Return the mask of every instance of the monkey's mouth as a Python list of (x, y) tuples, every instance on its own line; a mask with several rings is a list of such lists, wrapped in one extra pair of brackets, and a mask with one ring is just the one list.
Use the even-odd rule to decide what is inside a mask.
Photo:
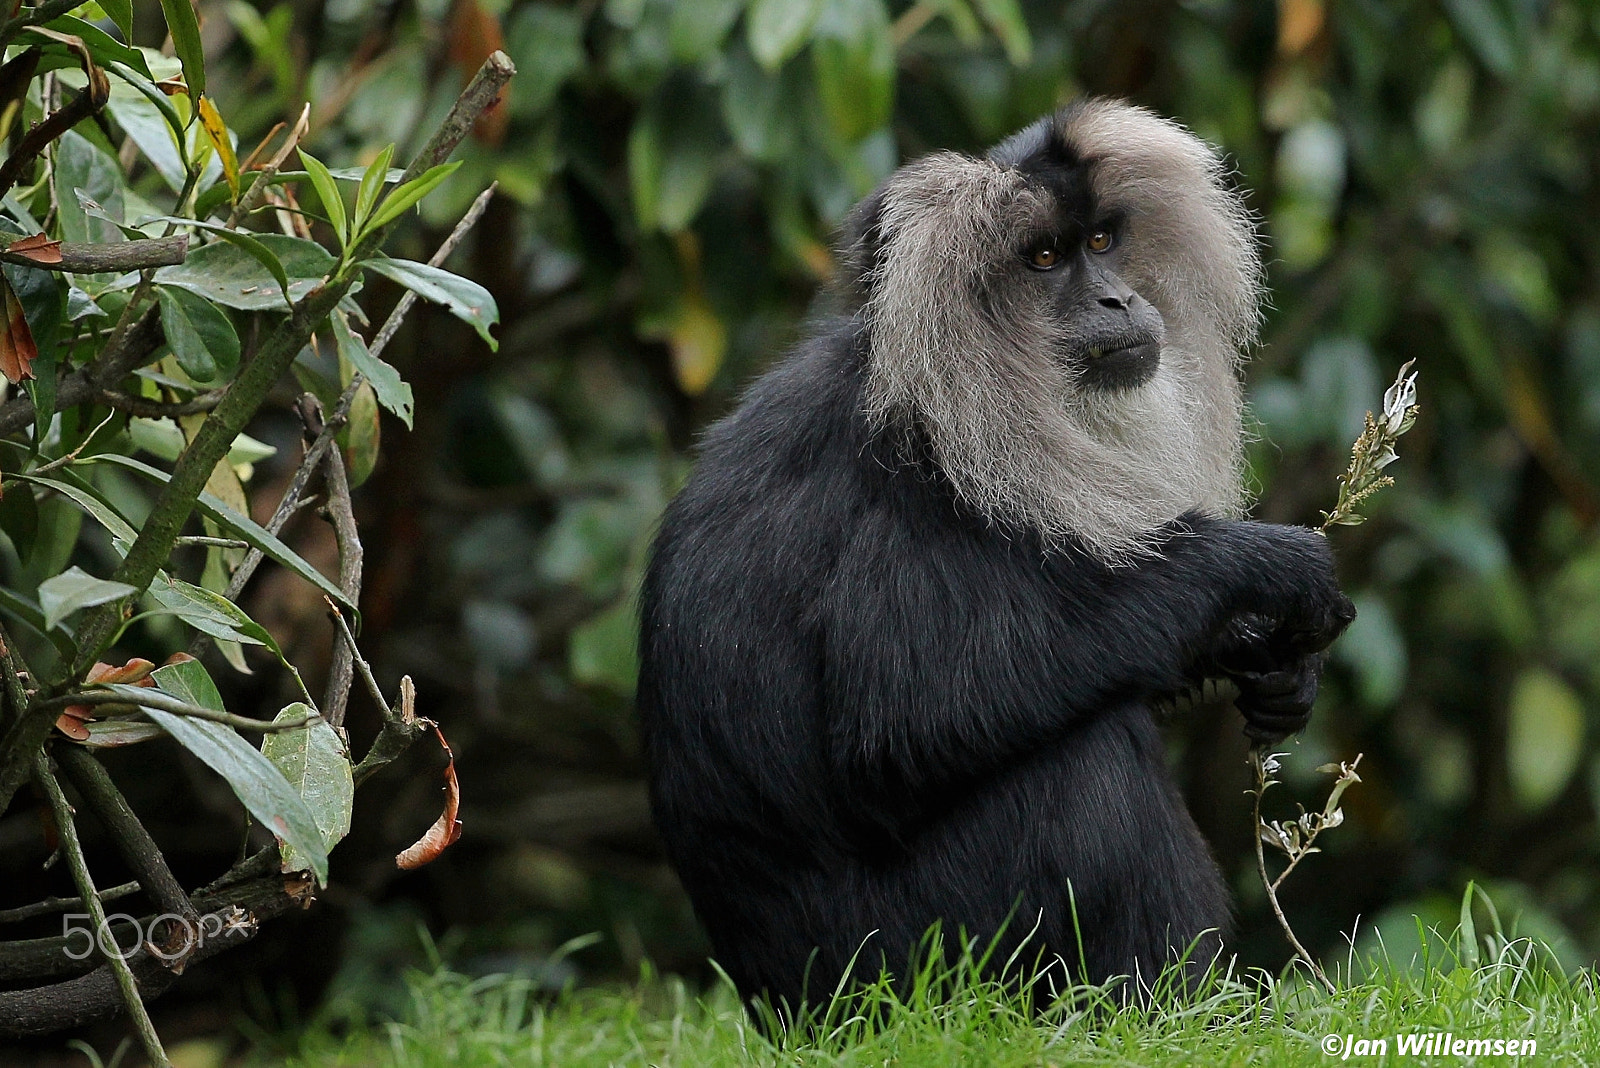
[(1074, 359), (1082, 387), (1097, 389), (1128, 389), (1142, 385), (1149, 381), (1159, 367), (1161, 344), (1154, 336), (1145, 336), (1106, 338), (1083, 347)]

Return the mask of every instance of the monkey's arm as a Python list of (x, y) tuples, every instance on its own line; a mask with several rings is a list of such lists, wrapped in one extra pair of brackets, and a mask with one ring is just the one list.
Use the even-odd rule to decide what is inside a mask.
[(1059, 737), (1079, 718), (1117, 704), (1180, 688), (1194, 663), (1236, 612), (1257, 612), (1275, 624), (1275, 641), (1309, 654), (1329, 643), (1349, 619), (1349, 603), (1338, 591), (1325, 541), (1301, 529), (1196, 518), (1174, 528), (1159, 554), (1135, 565), (1110, 569), (1084, 556), (1041, 562), (1036, 552), (997, 550), (995, 539), (948, 527), (918, 530), (914, 538), (867, 523), (841, 557), (824, 600), (824, 690), (831, 754), (846, 782), (886, 800), (905, 799), (983, 779)]

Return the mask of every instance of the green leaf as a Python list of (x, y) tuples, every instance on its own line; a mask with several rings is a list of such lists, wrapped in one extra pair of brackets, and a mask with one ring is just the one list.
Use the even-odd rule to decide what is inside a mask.
[(669, 41), (674, 58), (680, 63), (695, 64), (718, 49), (745, 5), (745, 0), (693, 0), (693, 2), (680, 2), (673, 5), (669, 25)]
[(796, 94), (786, 93), (790, 80), (788, 72), (775, 75), (767, 73), (743, 49), (732, 49), (727, 56), (727, 76), (722, 86), (721, 101), (723, 120), (740, 151), (748, 157), (768, 162), (780, 162), (791, 155), (798, 140), (795, 113)]
[(972, 0), (982, 17), (999, 39), (1011, 63), (1016, 66), (1024, 66), (1030, 61), (1032, 48), (1031, 38), (1018, 0)]
[(141, 96), (135, 99), (114, 91), (108, 106), (109, 112), (175, 193), (181, 191), (187, 180), (188, 154), (184, 123), (166, 95), (136, 69), (119, 62), (106, 64), (106, 69), (135, 89)]
[(137, 592), (135, 588), (124, 583), (95, 578), (75, 566), (40, 584), (38, 594), (46, 629), (54, 626), (72, 613), (82, 609), (118, 600)]
[[(238, 248), (254, 259), (266, 269), (278, 285), (286, 303), (291, 302), (289, 275), (283, 260), (265, 241), (282, 235), (263, 235), (259, 237), (218, 224), (200, 220), (171, 216), (157, 216), (153, 221), (163, 221), (197, 228), (214, 234), (229, 244)], [(316, 244), (296, 238), (287, 239), (298, 244), (292, 248)], [(191, 253), (189, 259), (176, 267), (186, 266), (193, 260)], [(332, 258), (327, 257), (331, 268)], [(319, 277), (325, 276), (325, 270)]]
[[(288, 302), (298, 301), (323, 281), (336, 264), (336, 259), (317, 243), (276, 234), (260, 234), (247, 240), (262, 248), (246, 248), (242, 242), (208, 244), (190, 252), (185, 263), (161, 268), (154, 277), (158, 283), (180, 287), (219, 304), (243, 310), (284, 310), (288, 307), (276, 272), (269, 269), (268, 260), (275, 261), (287, 281)], [(192, 219), (185, 224), (196, 225)]]
[[(351, 761), (345, 746), (332, 726), (320, 719), (303, 728), (270, 733), (263, 738), (262, 752), (280, 771), (313, 816), (326, 852), (349, 833), (354, 791)], [(286, 845), (282, 858), (282, 868), (287, 871), (302, 870), (312, 865), (309, 859)], [(284, 707), (274, 722), (296, 721), (314, 711), (302, 702)]]
[(1524, 671), (1513, 684), (1510, 700), (1506, 758), (1512, 792), (1525, 811), (1538, 812), (1557, 798), (1567, 786), (1583, 754), (1584, 714), (1581, 698), (1563, 679), (1546, 669), (1535, 666)]
[(351, 237), (345, 206), (334, 179), (325, 165), (302, 149), (297, 150), (342, 248), (349, 246)]
[[(46, 28), (79, 37), (83, 41), (91, 56), (98, 65), (105, 67), (120, 62), (153, 82), (144, 54), (137, 49), (120, 42), (91, 22), (66, 14), (46, 23)], [(102, 8), (108, 13), (123, 31), (124, 39), (132, 39), (112, 7), (126, 5), (127, 16), (132, 19), (131, 0), (112, 0), (112, 4), (102, 4)], [(36, 35), (41, 42), (48, 42), (58, 48), (63, 46), (40, 35)]]
[[(340, 604), (352, 610), (357, 608), (340, 589), (274, 535), (252, 520), (242, 515), (211, 494), (202, 492), (196, 503), (200, 512), (239, 539), (260, 550), (267, 556), (309, 581)], [(108, 452), (85, 461), (111, 463), (131, 470), (153, 481), (165, 484), (170, 481), (170, 475), (131, 457)]]
[(175, 52), (182, 65), (185, 81), (193, 98), (197, 98), (205, 93), (205, 77), (202, 42), (196, 14), (189, 0), (161, 0), (161, 6), (173, 43)]
[(351, 331), (344, 316), (336, 314), (331, 319), (338, 352), (371, 384), (377, 399), (381, 404), (404, 422), (409, 430), (413, 424), (414, 398), (412, 389), (392, 366), (371, 354), (364, 340)]
[(443, 305), (453, 314), (473, 327), (493, 351), (498, 349), (498, 344), (488, 329), (499, 322), (499, 313), (494, 299), (485, 288), (475, 282), (439, 268), (414, 261), (380, 256), (373, 259), (362, 261), (361, 266), (383, 275), (430, 301)]
[(688, 226), (703, 205), (712, 185), (718, 149), (714, 113), (695, 93), (675, 89), (645, 108), (634, 121), (628, 144), (628, 163), (635, 211), (640, 228), (677, 232)]
[(237, 366), (240, 354), (239, 340), (229, 317), (209, 301), (184, 289), (173, 286), (158, 286), (161, 321), (167, 342), (185, 373), (198, 382), (211, 382), (220, 376), (225, 377)]
[(26, 482), (44, 487), (71, 501), (102, 525), (123, 546), (131, 545), (138, 535), (132, 525), (86, 481), (76, 474), (66, 469), (59, 469), (46, 476), (39, 476), (23, 471), (10, 476)]
[(843, 141), (854, 143), (886, 123), (892, 112), (895, 81), (895, 55), (887, 12), (882, 0), (827, 0), (815, 29), (812, 47), (813, 68), (818, 93), (829, 123)]
[(384, 188), (394, 148), (392, 143), (383, 148), (377, 157), (361, 176), (355, 204), (355, 224), (358, 229), (363, 229), (375, 203)]
[[(99, 0), (99, 6), (118, 28), (124, 40), (133, 40), (132, 24), (134, 14), (132, 0)], [(108, 40), (112, 40), (108, 35), (102, 34)], [(66, 31), (77, 32), (83, 37), (82, 31)]]
[(398, 217), (418, 202), (461, 166), (461, 161), (454, 161), (433, 167), (414, 179), (396, 188), (383, 199), (366, 228), (366, 232), (372, 232)]
[[(229, 726), (145, 707), (140, 710), (188, 750), (224, 778), (252, 816), (308, 863), (320, 884), (327, 884), (327, 852), (316, 819), (298, 792), (271, 761)], [(212, 680), (198, 661), (187, 661), (156, 669), (151, 676), (161, 691), (204, 708), (223, 711), (223, 704)]]
[(203, 633), (224, 640), (267, 647), (280, 661), (284, 659), (282, 651), (270, 633), (235, 604), (217, 593), (161, 573), (148, 589), (149, 594), (166, 609)]
[(826, 0), (753, 0), (746, 22), (747, 37), (750, 49), (757, 60), (768, 72), (775, 72), (803, 46)]
[(115, 225), (89, 218), (80, 204), (79, 194), (88, 197), (106, 209), (114, 217), (122, 217), (124, 184), (121, 171), (116, 161), (75, 131), (68, 131), (55, 143), (53, 175), (59, 212), (60, 239), (70, 242), (118, 242), (124, 239)]
[(46, 627), (42, 612), (35, 603), (17, 594), (4, 586), (0, 586), (0, 610), (10, 615), (50, 641), (55, 648), (62, 663), (70, 663), (75, 660), (77, 653), (76, 645), (68, 634), (61, 627)]
[(586, 684), (603, 686), (620, 694), (632, 693), (636, 685), (638, 668), (637, 639), (638, 627), (636, 607), (631, 599), (626, 598), (572, 630), (569, 639), (569, 669), (574, 680)]
[(559, 90), (572, 76), (583, 70), (586, 60), (583, 44), (584, 20), (578, 13), (546, 3), (517, 4), (511, 15), (506, 31), (506, 52), (512, 59), (518, 72), (511, 89), (510, 107), (517, 116), (535, 117), (544, 113), (554, 101)]

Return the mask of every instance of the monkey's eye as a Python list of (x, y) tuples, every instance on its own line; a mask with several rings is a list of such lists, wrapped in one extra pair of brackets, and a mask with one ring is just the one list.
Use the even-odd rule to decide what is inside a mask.
[(1114, 244), (1114, 237), (1110, 229), (1097, 229), (1091, 233), (1087, 239), (1086, 245), (1090, 252), (1103, 253), (1109, 250)]
[(1049, 270), (1058, 265), (1060, 257), (1056, 249), (1048, 245), (1035, 250), (1029, 257), (1029, 262), (1032, 267), (1042, 270)]

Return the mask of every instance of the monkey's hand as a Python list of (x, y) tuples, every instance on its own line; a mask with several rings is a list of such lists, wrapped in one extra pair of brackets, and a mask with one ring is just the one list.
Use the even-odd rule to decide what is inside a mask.
[(1245, 733), (1256, 744), (1271, 744), (1304, 729), (1310, 718), (1326, 654), (1307, 655), (1282, 669), (1265, 672), (1242, 671), (1229, 676), (1241, 691), (1235, 703), (1246, 720)]

